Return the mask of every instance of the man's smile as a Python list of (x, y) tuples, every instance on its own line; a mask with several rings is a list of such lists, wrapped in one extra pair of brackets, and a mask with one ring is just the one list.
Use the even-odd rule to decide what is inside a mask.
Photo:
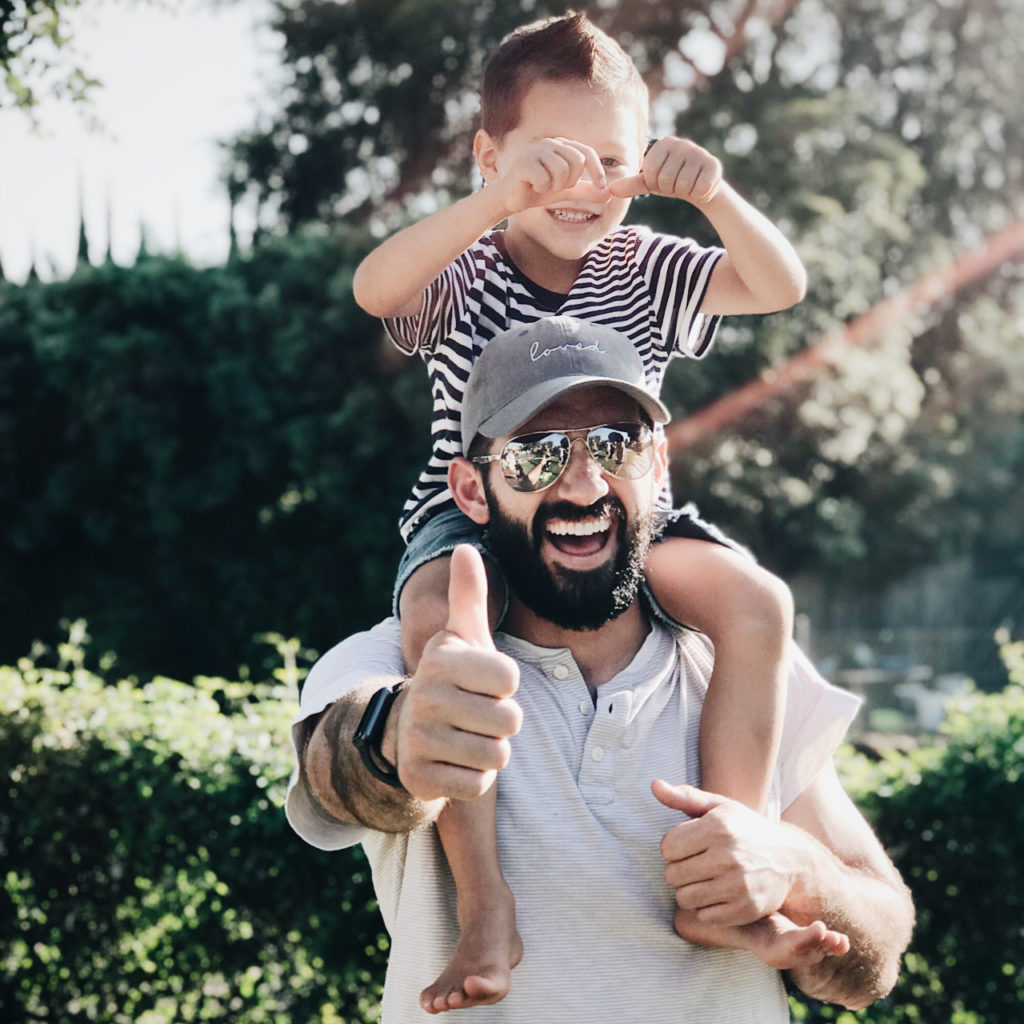
[(558, 561), (574, 569), (586, 569), (597, 556), (602, 559), (607, 556), (607, 549), (611, 547), (618, 518), (608, 507), (573, 519), (554, 515), (543, 522), (542, 539), (562, 556)]

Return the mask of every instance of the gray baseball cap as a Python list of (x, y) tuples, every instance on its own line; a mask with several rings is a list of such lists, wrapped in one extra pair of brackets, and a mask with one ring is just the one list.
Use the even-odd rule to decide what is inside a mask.
[(490, 339), (472, 368), (464, 393), (461, 423), (463, 449), (465, 453), (478, 433), (490, 439), (510, 434), (562, 393), (587, 385), (605, 385), (620, 390), (636, 400), (656, 423), (666, 423), (671, 416), (665, 406), (646, 388), (642, 359), (629, 338), (611, 328), (566, 316), (555, 316), (513, 328)]

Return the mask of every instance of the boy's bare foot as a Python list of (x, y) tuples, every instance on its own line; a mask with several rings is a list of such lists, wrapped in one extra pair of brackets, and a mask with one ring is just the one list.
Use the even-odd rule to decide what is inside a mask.
[(780, 970), (811, 966), (830, 956), (844, 955), (850, 948), (849, 939), (845, 934), (831, 930), (820, 920), (806, 926), (799, 926), (779, 912), (744, 926), (726, 927), (702, 922), (691, 912), (678, 911), (676, 917), (676, 930), (683, 938), (708, 946), (743, 949), (752, 953), (768, 965)]
[(508, 904), (490, 906), (482, 913), (466, 916), (456, 948), (446, 968), (435, 982), (421, 993), (420, 1004), (424, 1011), (434, 1013), (496, 1003), (506, 996), (510, 986), (511, 972), (522, 959), (523, 946), (515, 924), (514, 904), (510, 900)]

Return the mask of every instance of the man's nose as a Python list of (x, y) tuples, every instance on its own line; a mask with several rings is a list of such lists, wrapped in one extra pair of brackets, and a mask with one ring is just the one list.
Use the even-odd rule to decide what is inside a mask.
[(589, 505), (609, 492), (609, 485), (597, 462), (592, 457), (583, 438), (574, 438), (570, 443), (570, 451), (569, 462), (558, 481), (559, 497), (583, 505)]

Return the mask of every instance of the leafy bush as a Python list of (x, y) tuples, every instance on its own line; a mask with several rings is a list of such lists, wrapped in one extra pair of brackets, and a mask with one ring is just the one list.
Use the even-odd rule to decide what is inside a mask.
[(912, 891), (917, 911), (917, 925), (898, 985), (890, 997), (861, 1013), (851, 1014), (795, 1002), (798, 1020), (868, 1021), (878, 1024), (1003, 1024), (1024, 1019), (1024, 683), (1024, 642), (1002, 647), (1011, 682), (1001, 694), (985, 695), (975, 692), (949, 700), (940, 743), (905, 754), (893, 754), (876, 763), (851, 753), (842, 762), (848, 788), (872, 821)]
[(87, 618), (97, 651), (117, 650), (124, 672), (189, 678), (200, 671), (236, 677), (240, 663), (256, 664), (255, 635), (274, 628), (320, 649), (387, 614), (401, 546), (396, 525), (401, 505), (429, 449), (429, 390), (419, 360), (381, 365), (381, 326), (357, 309), (350, 293), (354, 242), (338, 238), (279, 240), (223, 267), (197, 269), (178, 259), (145, 257), (133, 267), (82, 267), (69, 281), (0, 286), (0, 535), (0, 662), (12, 662), (37, 638), (53, 644), (61, 619)]
[(198, 677), (192, 685), (165, 678), (108, 681), (81, 668), (80, 650), (59, 669), (41, 668), (28, 660), (0, 669), (0, 979), (0, 1019), (13, 1024), (35, 1020), (140, 1024), (212, 1019), (239, 1022), (329, 1022), (375, 1020), (386, 948), (362, 851), (324, 854), (305, 845), (289, 830), (281, 806), (291, 759), (283, 741), (294, 709), (295, 680), (253, 684)]
[[(201, 676), (190, 685), (167, 679), (107, 681), (82, 667), (82, 650), (73, 641), (61, 649), (62, 666), (44, 669), (28, 659), (0, 670), (0, 863), (0, 1020), (139, 1022), (220, 1019), (242, 1022), (372, 1021), (376, 1014), (387, 949), (361, 852), (320, 854), (293, 836), (280, 810), (291, 757), (283, 738), (296, 705), (295, 645), (279, 645), (288, 658), (273, 683), (238, 683)], [(951, 701), (940, 744), (875, 762), (848, 750), (840, 761), (845, 781), (874, 824), (914, 893), (919, 923), (893, 995), (858, 1014), (792, 997), (794, 1020), (882, 1024), (1002, 1024), (1024, 1018), (1024, 869), (1019, 858), (1024, 832), (1024, 642), (1003, 648), (1011, 684), (998, 695), (969, 694)]]

